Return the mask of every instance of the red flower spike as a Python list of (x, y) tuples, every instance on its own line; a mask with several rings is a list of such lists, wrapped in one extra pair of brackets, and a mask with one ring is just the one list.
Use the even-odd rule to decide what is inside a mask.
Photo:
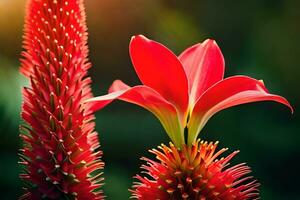
[(258, 191), (259, 183), (248, 175), (251, 171), (249, 167), (244, 163), (229, 167), (229, 162), (238, 152), (237, 150), (224, 158), (216, 159), (228, 149), (223, 149), (216, 151), (217, 147), (217, 143), (209, 143), (198, 140), (190, 146), (184, 145), (180, 151), (171, 143), (169, 147), (163, 144), (157, 148), (161, 150), (152, 149), (150, 152), (156, 155), (156, 158), (161, 162), (156, 162), (146, 158), (141, 158), (148, 163), (142, 166), (147, 176), (143, 177), (139, 175), (135, 176), (138, 180), (130, 191), (132, 192), (132, 198), (144, 200), (151, 200), (158, 199), (163, 200), (192, 199), (229, 200), (236, 199), (236, 200), (259, 199), (259, 195)]
[[(182, 144), (185, 144), (184, 138), (184, 129), (188, 127), (188, 140), (187, 142), (190, 146), (195, 141), (199, 133), (210, 117), (219, 111), (229, 107), (246, 103), (261, 101), (273, 101), (281, 103), (289, 107), (293, 113), (292, 107), (286, 99), (277, 95), (270, 94), (262, 83), (258, 80), (248, 77), (223, 79), (224, 73), (224, 58), (216, 42), (212, 40), (207, 40), (200, 44), (197, 44), (184, 51), (178, 58), (169, 50), (163, 45), (148, 39), (143, 36), (139, 35), (132, 38), (130, 45), (130, 55), (137, 74), (142, 82), (146, 86), (126, 87), (116, 87), (117, 83), (112, 84), (115, 89), (109, 91), (109, 95), (93, 98), (86, 101), (92, 106), (92, 110), (96, 111), (115, 99), (120, 99), (128, 102), (137, 104), (149, 110), (156, 115), (163, 125), (166, 131), (175, 145), (180, 148)], [(141, 89), (138, 96), (133, 92), (128, 92), (137, 88), (144, 87), (152, 88), (152, 94), (143, 96)], [(139, 104), (141, 97), (146, 104)], [(173, 112), (174, 108), (177, 112), (175, 116)], [(126, 98), (123, 96), (126, 92)], [(159, 99), (159, 104), (156, 100)], [(245, 82), (242, 80), (249, 80)]]
[(25, 173), (20, 175), (28, 184), (26, 192), (20, 199), (28, 200), (51, 199), (84, 199), (88, 200), (103, 199), (102, 191), (98, 190), (102, 183), (101, 173), (98, 172), (104, 167), (100, 159), (102, 153), (96, 149), (99, 149), (98, 135), (94, 130), (94, 117), (90, 106), (81, 104), (92, 96), (90, 85), (91, 80), (87, 75), (87, 71), (91, 66), (87, 59), (88, 51), (84, 8), (82, 0), (29, 0), (28, 3), (25, 29), (23, 58), (21, 59), (22, 65), (20, 70), (30, 81), (30, 87), (23, 90), (24, 101), (22, 108), (22, 117), (26, 124), (22, 125), (20, 137), (24, 140), (24, 147), (21, 151), (21, 163), (25, 165)]

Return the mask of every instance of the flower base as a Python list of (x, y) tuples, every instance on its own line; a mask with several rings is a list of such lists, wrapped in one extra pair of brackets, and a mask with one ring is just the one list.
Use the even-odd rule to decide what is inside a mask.
[(236, 165), (232, 167), (228, 167), (230, 161), (238, 152), (237, 150), (224, 158), (216, 159), (228, 149), (216, 150), (218, 142), (212, 143), (208, 143), (199, 140), (190, 146), (184, 146), (180, 151), (170, 142), (170, 146), (162, 145), (158, 147), (160, 150), (154, 149), (149, 151), (155, 155), (159, 162), (154, 161), (147, 158), (141, 158), (148, 163), (142, 166), (149, 178), (138, 175), (135, 177), (140, 181), (135, 183), (132, 190), (133, 198), (147, 200), (161, 199), (159, 200), (171, 199), (176, 200), (180, 199), (207, 200), (227, 200), (236, 199), (240, 200), (251, 199), (258, 199), (259, 195), (258, 191), (259, 183), (250, 176), (246, 176), (252, 171), (244, 163)]

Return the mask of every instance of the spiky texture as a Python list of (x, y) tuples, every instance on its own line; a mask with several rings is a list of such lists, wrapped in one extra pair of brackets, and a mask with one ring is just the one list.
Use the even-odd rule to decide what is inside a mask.
[(25, 189), (25, 194), (20, 198), (29, 200), (42, 199), (83, 199), (88, 200), (103, 199), (100, 188), (102, 180), (99, 170), (103, 168), (103, 164), (100, 160), (101, 152), (95, 150), (99, 148), (98, 135), (94, 130), (93, 116), (90, 109), (83, 102), (92, 96), (90, 85), (91, 80), (87, 75), (87, 71), (91, 66), (87, 58), (88, 54), (87, 39), (87, 28), (85, 22), (85, 14), (82, 0), (29, 0), (25, 22), (24, 49), (21, 61), (22, 65), (20, 70), (30, 81), (30, 86), (23, 89), (23, 96), (22, 117), (25, 122), (21, 127), (21, 137), (24, 143), (24, 148), (20, 151), (21, 163), (25, 165), (25, 173), (20, 175), (28, 185)]
[(135, 177), (140, 181), (135, 183), (132, 190), (133, 198), (144, 200), (177, 200), (181, 199), (198, 200), (234, 200), (259, 199), (258, 189), (259, 183), (255, 180), (250, 180), (253, 178), (245, 175), (251, 172), (249, 167), (246, 166), (245, 163), (239, 164), (232, 167), (228, 167), (230, 161), (238, 152), (237, 150), (224, 158), (217, 160), (218, 157), (228, 149), (222, 149), (216, 152), (217, 143), (209, 143), (197, 140), (192, 146), (183, 146), (182, 150), (177, 149), (171, 142), (169, 147), (162, 144), (159, 148), (160, 150), (154, 149), (149, 152), (155, 154), (159, 162), (154, 161), (146, 158), (141, 158), (148, 163), (142, 166), (149, 178), (138, 175)]

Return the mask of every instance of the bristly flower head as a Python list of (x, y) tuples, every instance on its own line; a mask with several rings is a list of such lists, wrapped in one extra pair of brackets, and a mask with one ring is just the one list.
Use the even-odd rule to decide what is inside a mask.
[(85, 100), (92, 97), (90, 85), (91, 80), (86, 74), (91, 65), (88, 61), (87, 30), (83, 5), (83, 0), (29, 0), (25, 25), (24, 48), (21, 71), (30, 81), (30, 87), (23, 89), (24, 102), (22, 109), (22, 117), (26, 124), (21, 126), (21, 137), (24, 142), (24, 147), (21, 151), (21, 163), (25, 165), (25, 173), (20, 176), (28, 183), (26, 193), (20, 198), (29, 200), (50, 199), (83, 199), (88, 200), (103, 199), (102, 193), (99, 189), (102, 179), (99, 170), (103, 168), (103, 164), (100, 160), (101, 152), (97, 150), (99, 146), (98, 135), (94, 130), (94, 117), (89, 106), (82, 104)]
[(136, 178), (141, 182), (136, 182), (132, 189), (133, 198), (144, 200), (177, 200), (181, 199), (186, 200), (238, 200), (259, 199), (258, 189), (259, 183), (250, 176), (246, 176), (251, 172), (249, 167), (244, 163), (229, 167), (229, 162), (238, 152), (237, 150), (226, 157), (219, 160), (217, 158), (228, 149), (222, 149), (216, 152), (217, 143), (209, 143), (197, 140), (193, 145), (189, 146), (184, 145), (182, 149), (178, 150), (171, 142), (170, 147), (163, 145), (159, 146), (159, 150), (154, 149), (149, 152), (153, 153), (160, 162), (156, 162), (146, 158), (141, 158), (148, 163), (142, 166), (148, 177), (142, 177), (138, 175)]
[(136, 104), (149, 110), (159, 119), (175, 146), (180, 147), (186, 143), (184, 133), (185, 128), (188, 128), (188, 139), (187, 144), (190, 145), (195, 142), (199, 133), (210, 118), (216, 113), (224, 109), (234, 106), (247, 103), (261, 101), (273, 101), (281, 103), (287, 106), (292, 110), (292, 108), (287, 100), (281, 96), (270, 94), (262, 81), (245, 76), (234, 76), (224, 79), (224, 58), (216, 42), (212, 40), (206, 40), (187, 49), (178, 57), (173, 54), (170, 50), (161, 44), (145, 37), (141, 35), (137, 35), (132, 38), (130, 45), (130, 51), (131, 59), (137, 74), (143, 85), (131, 87), (118, 80), (113, 83), (109, 90), (109, 94), (88, 100), (94, 110), (100, 109), (115, 99), (119, 99), (125, 101)]

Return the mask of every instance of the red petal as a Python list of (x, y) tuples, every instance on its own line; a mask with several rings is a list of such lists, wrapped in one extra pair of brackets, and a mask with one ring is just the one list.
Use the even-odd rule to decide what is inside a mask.
[(189, 85), (189, 93), (191, 109), (194, 105), (200, 96), (210, 87), (216, 83), (223, 79), (224, 75), (225, 65), (224, 59), (222, 53), (217, 44), (214, 40), (207, 39), (203, 43), (197, 44), (185, 50), (179, 57), (179, 59), (183, 65), (188, 79)]
[(293, 109), (287, 100), (281, 96), (270, 94), (263, 84), (263, 82), (246, 76), (234, 76), (223, 80), (213, 86), (204, 93), (196, 103), (193, 111), (188, 125), (189, 133), (188, 144), (191, 144), (197, 137), (197, 136), (210, 117), (219, 111), (234, 106), (247, 103), (261, 101), (273, 101), (281, 103), (289, 107), (293, 113)]
[(130, 55), (137, 74), (144, 85), (151, 87), (159, 93), (168, 101), (173, 103), (182, 113), (186, 112), (188, 104), (188, 82), (183, 68), (181, 63), (175, 55), (167, 48), (161, 44), (157, 42), (150, 40), (143, 36), (139, 35), (133, 37), (130, 44)]
[(171, 103), (167, 101), (157, 92), (151, 88), (147, 86), (140, 85), (140, 86), (131, 87), (125, 84), (121, 81), (117, 79), (112, 85), (109, 90), (110, 93), (106, 95), (93, 98), (85, 102), (90, 104), (92, 110), (94, 111), (98, 110), (102, 108), (114, 100), (119, 99), (131, 103), (138, 105), (148, 110), (154, 114), (160, 121), (171, 139), (179, 148), (184, 142), (183, 128), (178, 118), (178, 114), (176, 109)]

